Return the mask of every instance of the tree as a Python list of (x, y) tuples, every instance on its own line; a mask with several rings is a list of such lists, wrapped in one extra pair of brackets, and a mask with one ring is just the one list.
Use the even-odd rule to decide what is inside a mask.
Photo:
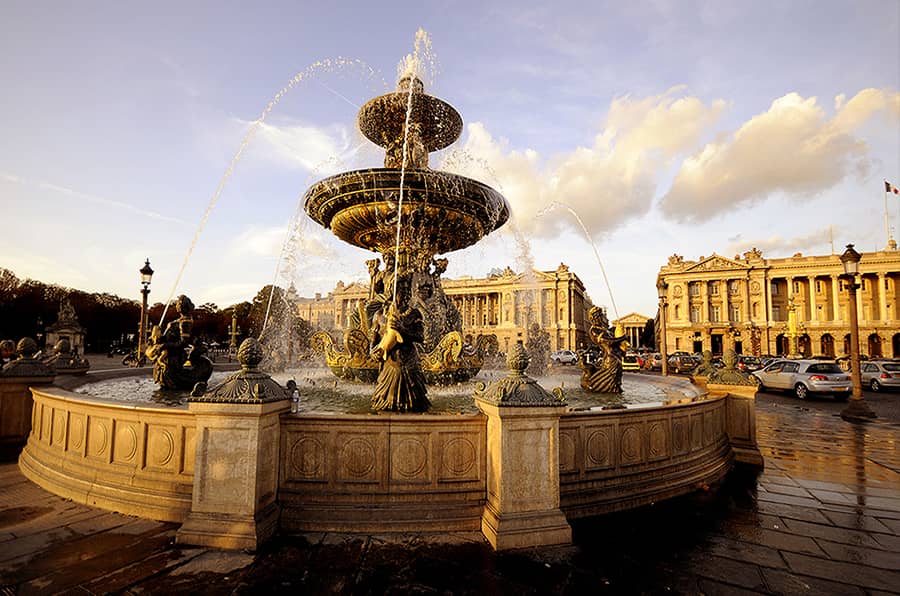
[(656, 327), (654, 319), (648, 319), (645, 324), (640, 336), (640, 342), (643, 347), (652, 347), (656, 348), (656, 333), (655, 329)]

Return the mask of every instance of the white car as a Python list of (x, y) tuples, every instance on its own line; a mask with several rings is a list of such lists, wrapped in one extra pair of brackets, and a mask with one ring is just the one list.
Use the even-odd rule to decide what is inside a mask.
[(780, 359), (771, 363), (764, 368), (752, 373), (759, 381), (759, 390), (774, 389), (793, 391), (798, 398), (806, 399), (810, 393), (834, 394), (835, 398), (842, 401), (849, 398), (851, 389), (851, 378), (837, 363), (818, 360), (790, 360)]
[(573, 350), (560, 350), (552, 353), (550, 358), (553, 363), (562, 364), (576, 364), (578, 361), (578, 356)]
[(862, 385), (876, 392), (891, 388), (896, 389), (900, 389), (900, 361), (896, 360), (891, 361), (887, 360), (872, 360), (861, 363), (861, 381)]

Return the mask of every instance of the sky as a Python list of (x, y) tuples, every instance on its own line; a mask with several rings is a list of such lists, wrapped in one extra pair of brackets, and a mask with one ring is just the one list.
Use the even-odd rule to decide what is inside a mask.
[(302, 195), (314, 181), (341, 171), (382, 166), (383, 153), (356, 131), (356, 112), (369, 98), (394, 90), (399, 68), (414, 56), (427, 90), (457, 108), (465, 124), (459, 141), (430, 157), (431, 167), (479, 179), (503, 193), (511, 207), (510, 223), (468, 249), (452, 253), (446, 277), (484, 276), (496, 268), (553, 270), (563, 262), (582, 279), (593, 302), (608, 307), (611, 317), (656, 313), (655, 275), (673, 253), (692, 261), (716, 253), (730, 258), (756, 246), (769, 258), (838, 252), (851, 241), (862, 253), (884, 249), (888, 233), (900, 236), (900, 196), (884, 194), (884, 179), (900, 187), (900, 2), (896, 0), (685, 0), (581, 1), (288, 2), (133, 2), (6, 0), (0, 4), (0, 230), (0, 265), (20, 276), (93, 292), (140, 298), (139, 270), (147, 257), (155, 271), (149, 300), (160, 303), (179, 294), (223, 307), (252, 298), (266, 283), (294, 284), (302, 296), (330, 292), (337, 282), (367, 281), (364, 250), (343, 244), (303, 214)]

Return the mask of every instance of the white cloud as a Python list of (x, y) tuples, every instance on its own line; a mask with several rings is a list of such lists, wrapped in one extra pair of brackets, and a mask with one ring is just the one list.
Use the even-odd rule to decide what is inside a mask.
[(718, 119), (728, 105), (719, 99), (708, 105), (696, 98), (680, 95), (684, 88), (675, 87), (660, 95), (637, 99), (626, 96), (615, 99), (610, 106), (607, 116), (591, 147), (577, 147), (568, 154), (547, 158), (532, 150), (511, 151), (505, 139), (494, 139), (481, 123), (468, 124), (464, 151), (471, 159), (451, 159), (448, 168), (459, 173), (479, 178), (501, 190), (507, 198), (522, 231), (532, 235), (550, 236), (558, 234), (560, 224), (572, 225), (571, 216), (562, 209), (537, 217), (548, 205), (557, 202), (567, 205), (577, 212), (594, 235), (601, 235), (629, 219), (640, 216), (649, 210), (659, 175), (676, 157), (693, 149), (703, 135)]
[(849, 176), (865, 177), (870, 167), (868, 144), (856, 135), (859, 128), (875, 113), (885, 111), (894, 122), (899, 94), (866, 88), (848, 101), (841, 95), (834, 100), (836, 114), (829, 119), (815, 97), (805, 99), (795, 92), (774, 100), (767, 111), (752, 118), (730, 136), (723, 135), (685, 160), (671, 188), (661, 201), (662, 213), (682, 221), (702, 221), (740, 206), (753, 204), (777, 192), (787, 193), (795, 200), (807, 200)]
[(822, 254), (822, 248), (828, 245), (833, 237), (834, 229), (818, 229), (803, 235), (785, 238), (777, 234), (765, 238), (745, 239), (740, 235), (732, 239), (728, 246), (726, 255), (737, 255), (754, 248), (761, 250), (764, 255), (777, 257), (788, 256), (798, 252), (814, 254)]
[[(255, 135), (256, 139), (250, 152), (255, 156), (282, 166), (303, 169), (325, 175), (337, 172), (344, 168), (346, 160), (359, 150), (359, 136), (345, 126), (337, 125), (323, 127), (306, 125), (294, 122), (275, 124), (267, 121), (260, 123)], [(243, 128), (250, 129), (256, 122), (236, 120)]]

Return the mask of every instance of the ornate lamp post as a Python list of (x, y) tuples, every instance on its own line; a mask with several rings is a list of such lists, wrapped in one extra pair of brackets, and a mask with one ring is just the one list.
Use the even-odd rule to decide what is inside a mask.
[(666, 321), (667, 293), (668, 285), (660, 275), (656, 284), (659, 300), (659, 310), (660, 314), (659, 319), (660, 329), (659, 329), (661, 364), (661, 375), (668, 376), (667, 354)]
[(875, 413), (868, 407), (863, 398), (860, 371), (859, 334), (857, 308), (857, 290), (860, 286), (855, 282), (859, 271), (859, 264), (862, 255), (853, 248), (853, 244), (848, 244), (846, 249), (840, 258), (844, 269), (845, 287), (849, 293), (849, 314), (851, 330), (851, 359), (852, 393), (849, 404), (841, 413), (842, 418), (849, 421), (859, 421), (876, 417)]
[(145, 264), (139, 271), (141, 276), (142, 290), (141, 289), (142, 299), (142, 303), (139, 328), (138, 343), (136, 366), (140, 366), (143, 361), (147, 330), (147, 319), (149, 287), (152, 276), (154, 272), (150, 266), (149, 259), (145, 259)]

